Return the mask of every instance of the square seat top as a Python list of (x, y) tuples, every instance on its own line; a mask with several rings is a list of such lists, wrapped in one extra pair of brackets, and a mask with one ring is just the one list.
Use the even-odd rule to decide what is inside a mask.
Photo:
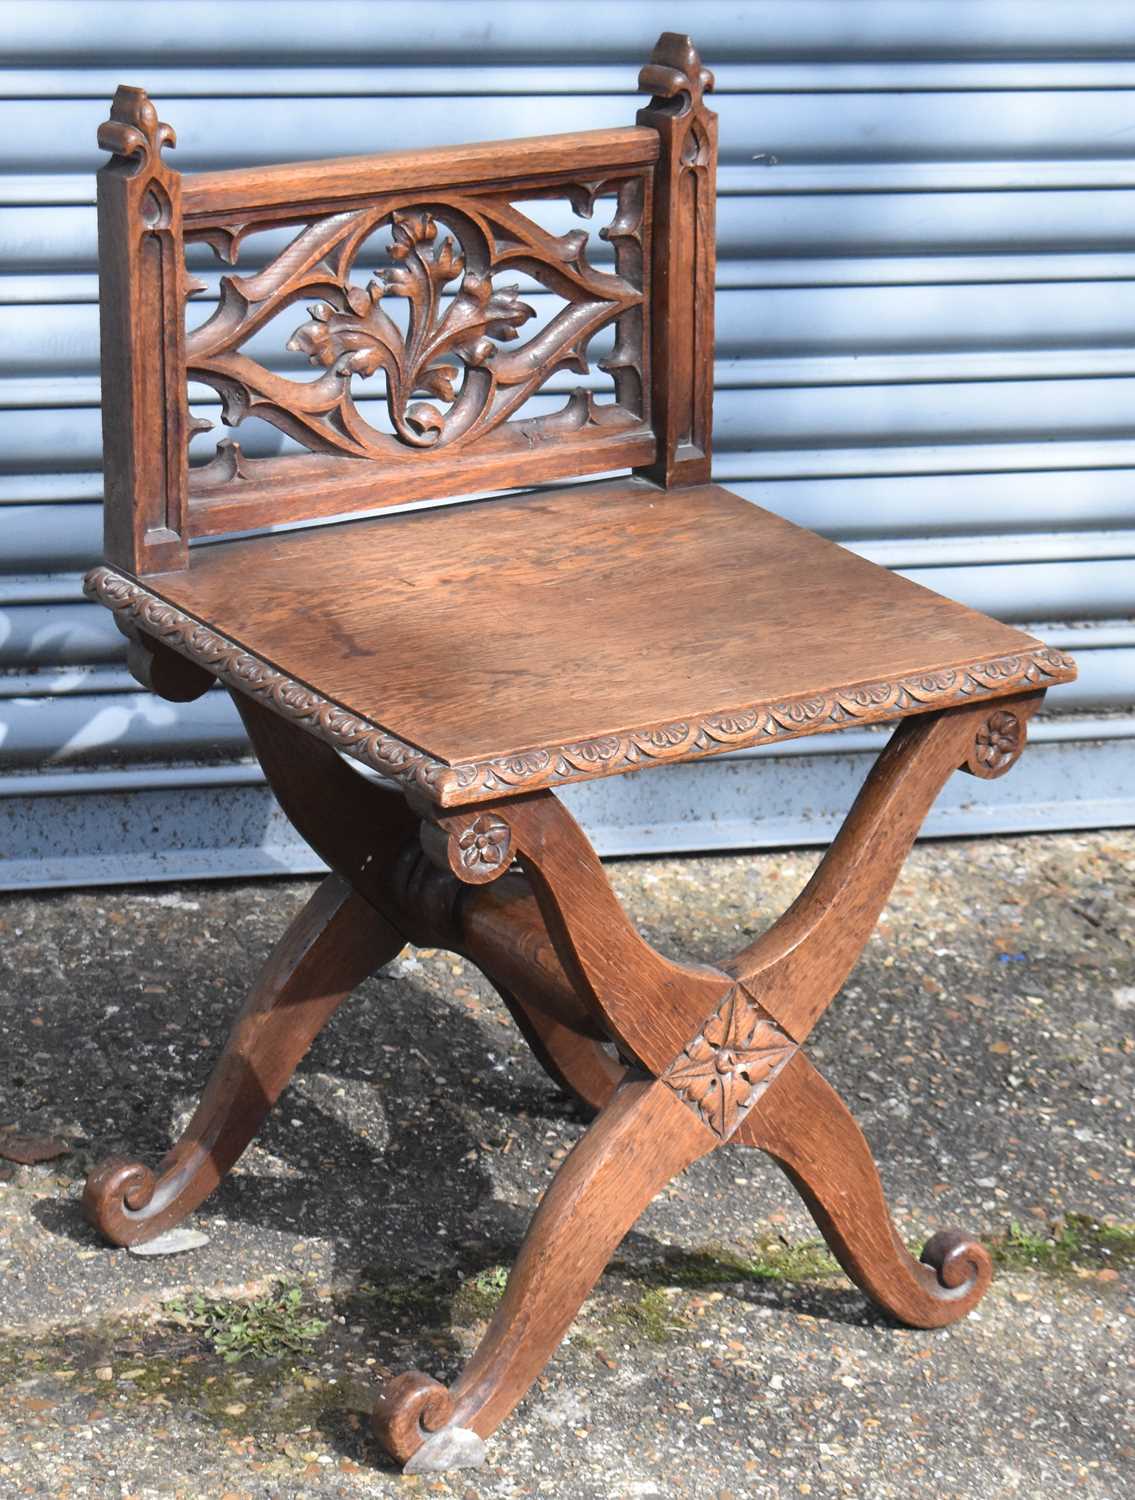
[(108, 568), (94, 570), (92, 591), (182, 652), (386, 774), (412, 777), (440, 805), (456, 805), (620, 771), (1046, 687), (1076, 676), (1072, 660), (1025, 633), (926, 589), (712, 484), (664, 491), (643, 480), (624, 478), (221, 542), (194, 549), (190, 569), (133, 580)]

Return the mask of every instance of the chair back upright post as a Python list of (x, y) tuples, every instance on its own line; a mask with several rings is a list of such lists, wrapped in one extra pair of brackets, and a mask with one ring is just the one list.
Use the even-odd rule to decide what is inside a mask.
[[(136, 577), (187, 568), (192, 540), (342, 516), (386, 506), (628, 469), (666, 488), (708, 480), (713, 379), (714, 189), (717, 121), (702, 99), (713, 82), (688, 38), (666, 33), (639, 78), (653, 97), (634, 126), (448, 148), (181, 175), (162, 158), (176, 138), (143, 89), (120, 87), (98, 138), (112, 158), (98, 175), (106, 561)], [(193, 418), (189, 382), (213, 388), (226, 427), (256, 416), (282, 435), (265, 455), (222, 440), (212, 460), (189, 465), (189, 439), (212, 424)], [(208, 289), (186, 267), (186, 246), (204, 244), (227, 266), (281, 228), (292, 231), (284, 248), (253, 249), (251, 274), (222, 274), (215, 310), (187, 333), (185, 299)], [(599, 236), (612, 248), (613, 268), (592, 264), (584, 231), (550, 232), (525, 211), (527, 204), (558, 198), (589, 219), (602, 199), (615, 205)], [(289, 308), (295, 327), (285, 346), (317, 371), (303, 380), (261, 363), (250, 342)], [(596, 393), (593, 378), (568, 389), (566, 403), (549, 409), (549, 381), (591, 374), (590, 342), (610, 326), (614, 347), (598, 367), (612, 378), (613, 400)], [(387, 265), (362, 285), (355, 265), (369, 239), (388, 230)], [(504, 275), (522, 275), (558, 304), (550, 318), (541, 317)], [(406, 308), (402, 321), (390, 315), (395, 298)]]
[(180, 175), (163, 160), (161, 147), (177, 143), (173, 128), (159, 120), (156, 108), (142, 89), (119, 86), (108, 119), (99, 127), (98, 144), (113, 155), (97, 175), (104, 492), (104, 551), (107, 560), (139, 575), (187, 566), (188, 458), (189, 420), (185, 365), (184, 305), (186, 295)]
[(715, 228), (717, 116), (705, 106), (704, 95), (714, 87), (714, 76), (703, 64), (689, 37), (664, 32), (639, 77), (639, 88), (654, 95), (636, 121), (657, 131), (661, 147), (655, 174), (652, 238), (651, 369), (653, 425), (658, 445), (656, 459), (638, 471), (666, 488), (704, 483), (710, 479), (714, 359)]

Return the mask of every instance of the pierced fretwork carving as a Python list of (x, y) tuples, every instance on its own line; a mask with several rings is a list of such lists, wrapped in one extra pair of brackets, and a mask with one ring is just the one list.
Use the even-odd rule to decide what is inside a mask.
[[(249, 277), (224, 276), (217, 312), (186, 338), (189, 377), (213, 386), (222, 396), (224, 422), (232, 426), (254, 413), (317, 453), (405, 462), (419, 450), (471, 443), (493, 433), (560, 369), (588, 373), (587, 345), (599, 329), (616, 322), (615, 352), (603, 365), (615, 378), (616, 404), (598, 404), (580, 389), (558, 413), (517, 423), (517, 433), (496, 435), (523, 447), (540, 437), (586, 426), (624, 428), (638, 425), (643, 415), (642, 233), (645, 179), (640, 175), (579, 185), (572, 200), (588, 209), (600, 192), (616, 194), (615, 214), (601, 235), (614, 245), (616, 272), (597, 271), (586, 258), (587, 234), (577, 230), (558, 236), (545, 231), (504, 196), (472, 193), (392, 200), (314, 219), (265, 269)], [(287, 344), (322, 372), (313, 380), (299, 381), (271, 372), (243, 350), (250, 336), (294, 304), (316, 296)], [(498, 279), (515, 272), (529, 275), (564, 303), (545, 326), (523, 340), (519, 330), (535, 315), (516, 287)], [(360, 412), (354, 383), (382, 371), (393, 434), (376, 429)], [(361, 286), (352, 277), (366, 239), (388, 223), (392, 226), (391, 265)], [(242, 237), (257, 226), (242, 221), (220, 237), (216, 227), (187, 233), (234, 257)], [(391, 298), (405, 299), (408, 317), (405, 333), (388, 310)], [(238, 454), (225, 478), (247, 473)]]

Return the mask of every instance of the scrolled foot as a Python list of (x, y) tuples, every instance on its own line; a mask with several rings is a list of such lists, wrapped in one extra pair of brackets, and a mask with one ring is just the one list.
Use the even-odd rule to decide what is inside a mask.
[(443, 1427), (453, 1416), (453, 1404), (446, 1387), (422, 1372), (411, 1371), (395, 1377), (386, 1384), (373, 1412), (372, 1425), (376, 1436), (388, 1453), (400, 1463), (405, 1464), (422, 1445), (431, 1433)]
[(454, 1403), (447, 1388), (420, 1371), (412, 1371), (396, 1377), (387, 1383), (372, 1413), (372, 1428), (379, 1442), (407, 1473), (442, 1472), (455, 1469), (480, 1466), (485, 1460), (485, 1445), (481, 1437), (470, 1429), (453, 1425)]
[(206, 1199), (245, 1150), (313, 1040), (347, 994), (402, 947), (402, 937), (337, 874), (325, 880), (290, 925), (264, 967), (237, 1021), (185, 1133), (154, 1170), (120, 1157), (108, 1160), (91, 1173), (82, 1199), (88, 1221), (116, 1245), (134, 1245), (154, 1238), (180, 1223)]
[(943, 1293), (947, 1297), (967, 1302), (968, 1307), (975, 1306), (991, 1285), (993, 1270), (990, 1255), (983, 1246), (960, 1229), (938, 1231), (927, 1241), (920, 1254), (920, 1262), (934, 1270)]
[(714, 1135), (665, 1083), (638, 1074), (626, 1078), (561, 1166), (533, 1218), (498, 1307), (475, 1352), (449, 1390), (419, 1371), (389, 1381), (373, 1413), (373, 1429), (381, 1445), (411, 1473), (475, 1465), (483, 1460), (479, 1440), (490, 1436), (521, 1400), (547, 1362), (623, 1236), (661, 1186), (717, 1145)]
[(157, 1179), (153, 1171), (141, 1163), (131, 1161), (123, 1157), (113, 1157), (100, 1164), (87, 1178), (82, 1199), (82, 1210), (88, 1222), (115, 1245), (127, 1246), (148, 1238), (152, 1232), (146, 1213), (153, 1205)]
[(939, 1232), (928, 1241), (918, 1262), (912, 1257), (892, 1224), (875, 1164), (864, 1137), (840, 1097), (799, 1052), (740, 1126), (735, 1139), (772, 1155), (796, 1186), (837, 1260), (855, 1283), (881, 1308), (907, 1326), (930, 1329), (949, 1325), (966, 1316), (983, 1296), (992, 1279), (992, 1263), (985, 1249), (958, 1229)]

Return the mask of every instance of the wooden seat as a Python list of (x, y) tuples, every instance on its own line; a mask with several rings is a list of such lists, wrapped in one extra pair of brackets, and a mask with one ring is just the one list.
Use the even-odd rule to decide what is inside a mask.
[[(139, 682), (174, 701), (226, 684), (280, 805), (331, 870), (262, 970), (188, 1127), (157, 1168), (113, 1158), (90, 1174), (83, 1199), (88, 1219), (117, 1245), (155, 1238), (200, 1206), (247, 1146), (319, 1030), (353, 989), (410, 941), (465, 954), (494, 985), (547, 1073), (596, 1117), (547, 1190), (482, 1343), (450, 1389), (416, 1370), (387, 1381), (375, 1404), (374, 1433), (408, 1472), (479, 1464), (491, 1435), (536, 1379), (619, 1242), (654, 1194), (697, 1158), (729, 1142), (764, 1150), (789, 1174), (843, 1267), (878, 1305), (915, 1327), (951, 1324), (977, 1304), (992, 1276), (988, 1254), (960, 1230), (933, 1235), (915, 1262), (892, 1226), (867, 1142), (802, 1046), (855, 964), (935, 795), (955, 769), (990, 778), (1012, 767), (1046, 688), (1075, 676), (1071, 660), (1030, 637), (903, 579), (711, 484), (716, 119), (704, 99), (713, 82), (689, 39), (666, 33), (639, 78), (651, 101), (627, 129), (181, 177), (161, 154), (174, 137), (141, 89), (119, 89), (99, 141), (113, 155), (99, 177), (107, 559), (87, 576), (87, 591), (115, 611)], [(870, 722), (899, 721), (830, 849), (797, 901), (753, 943), (713, 964), (680, 964), (657, 953), (629, 923), (588, 840), (553, 792), (557, 785)], [(211, 386), (231, 427), (255, 416), (278, 430), (280, 450), (257, 455), (225, 440), (210, 461), (190, 465), (190, 384)], [(209, 290), (186, 269), (186, 246), (208, 246), (230, 267), (248, 252), (252, 270), (222, 275), (215, 308), (186, 332), (184, 298)], [(586, 231), (545, 229), (538, 206), (589, 216), (605, 205), (598, 256)], [(261, 362), (266, 330), (286, 318), (279, 361)], [(592, 377), (566, 395), (548, 392), (573, 372)], [(396, 783), (356, 775), (342, 751)]]
[(916, 713), (1066, 674), (1065, 662), (1035, 639), (921, 587), (713, 485), (666, 491), (632, 478), (222, 543), (203, 550), (190, 570), (150, 575), (146, 588), (185, 615), (182, 640), (202, 621), (221, 638), (363, 722), (364, 729), (332, 737), (380, 770), (390, 772), (395, 739), (430, 762), (437, 800), (445, 806), (779, 739)]

